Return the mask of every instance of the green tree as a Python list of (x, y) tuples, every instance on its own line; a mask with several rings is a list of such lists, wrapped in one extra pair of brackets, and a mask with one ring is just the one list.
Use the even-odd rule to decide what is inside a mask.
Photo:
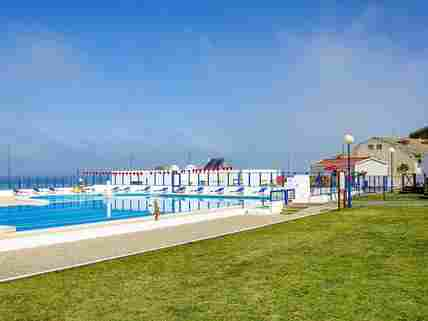
[(407, 164), (403, 163), (397, 168), (397, 170), (400, 174), (404, 174), (408, 172), (409, 170), (409, 166)]
[(417, 153), (416, 155), (415, 153), (415, 158), (420, 165), (422, 163), (423, 155), (421, 153)]

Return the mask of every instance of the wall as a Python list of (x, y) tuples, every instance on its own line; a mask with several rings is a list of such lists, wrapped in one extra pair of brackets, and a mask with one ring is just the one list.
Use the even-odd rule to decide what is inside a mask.
[(293, 200), (297, 203), (309, 203), (311, 198), (310, 187), (310, 176), (308, 175), (297, 175), (294, 177), (295, 191), (295, 200)]
[[(174, 185), (195, 186), (201, 185), (206, 186), (233, 186), (258, 187), (262, 185), (276, 184), (276, 177), (281, 175), (281, 171), (268, 169), (247, 169), (245, 170), (236, 170), (202, 171), (197, 173), (192, 171), (179, 171), (180, 174), (175, 174), (174, 181)], [(141, 171), (118, 171), (114, 172), (111, 181), (113, 185), (128, 185), (132, 182), (139, 182), (143, 185), (160, 186), (172, 186), (172, 171), (159, 171), (143, 170)]]
[(365, 172), (370, 176), (388, 176), (389, 174), (389, 166), (385, 164), (383, 164), (375, 160), (373, 160), (369, 159), (361, 162), (358, 162), (355, 167), (356, 172)]

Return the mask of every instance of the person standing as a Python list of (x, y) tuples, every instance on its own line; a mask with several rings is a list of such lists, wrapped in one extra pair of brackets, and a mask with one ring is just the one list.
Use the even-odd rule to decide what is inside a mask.
[(158, 221), (160, 216), (160, 210), (158, 202), (158, 200), (154, 200), (154, 210), (153, 214), (156, 221)]

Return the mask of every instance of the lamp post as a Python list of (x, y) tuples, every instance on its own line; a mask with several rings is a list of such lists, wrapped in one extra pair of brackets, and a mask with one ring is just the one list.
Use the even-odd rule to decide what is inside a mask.
[(392, 147), (389, 148), (390, 156), (390, 167), (391, 183), (391, 194), (393, 191), (393, 185), (394, 187), (393, 180), (393, 156), (395, 152), (395, 149)]
[(347, 177), (346, 184), (347, 182), (346, 188), (347, 186), (347, 202), (348, 208), (352, 208), (352, 191), (351, 170), (351, 145), (354, 141), (354, 137), (350, 134), (346, 134), (344, 137), (344, 141), (347, 146)]

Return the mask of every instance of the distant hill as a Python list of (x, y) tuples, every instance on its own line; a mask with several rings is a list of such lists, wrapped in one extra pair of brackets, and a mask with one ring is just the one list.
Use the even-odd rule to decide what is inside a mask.
[(410, 133), (409, 137), (412, 138), (417, 138), (428, 139), (428, 126), (425, 127), (420, 129), (419, 129), (411, 133)]

